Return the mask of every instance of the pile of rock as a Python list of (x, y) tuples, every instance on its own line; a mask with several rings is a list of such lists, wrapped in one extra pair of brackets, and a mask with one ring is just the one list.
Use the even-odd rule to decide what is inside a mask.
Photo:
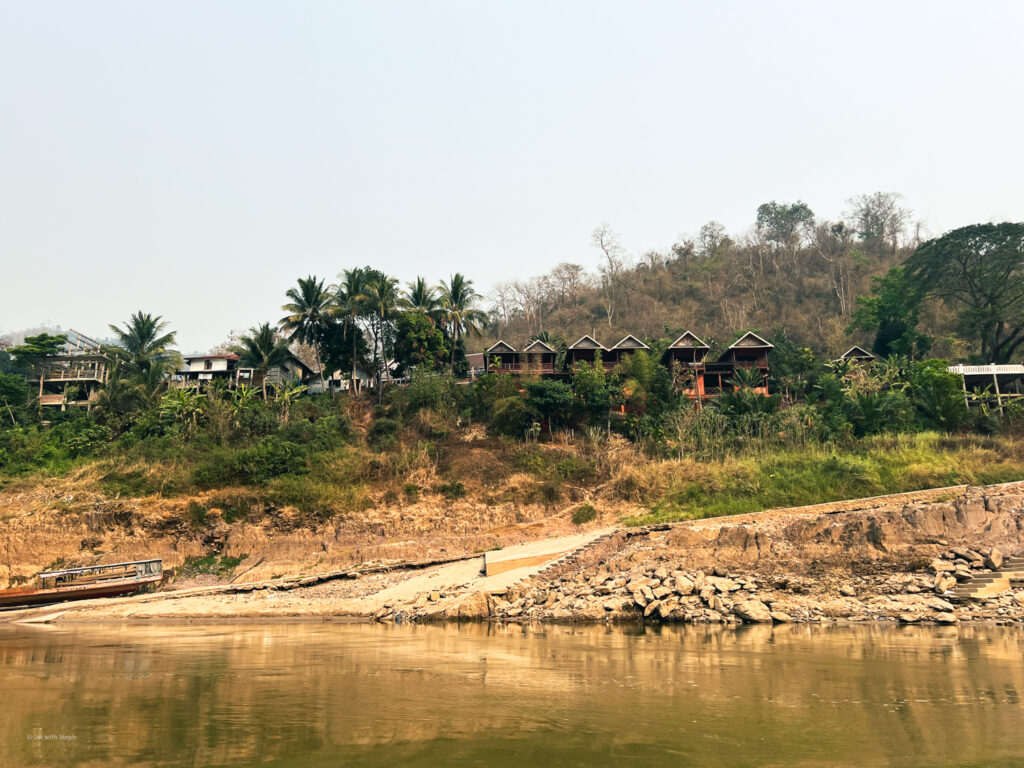
[(782, 613), (774, 617), (768, 606), (758, 598), (760, 588), (755, 578), (747, 576), (735, 576), (719, 569), (709, 575), (700, 570), (692, 571), (662, 567), (616, 572), (602, 565), (592, 576), (581, 573), (562, 576), (545, 584), (512, 590), (504, 600), (495, 600), (495, 616), (502, 618), (524, 617), (542, 619), (569, 620), (574, 619), (601, 620), (648, 619), (654, 621), (721, 622), (729, 623), (786, 621), (790, 618)]
[(932, 588), (938, 594), (947, 594), (959, 583), (969, 582), (981, 573), (989, 573), (1001, 567), (1004, 557), (998, 548), (994, 548), (980, 551), (963, 547), (952, 547), (930, 563), (930, 569), (934, 574)]

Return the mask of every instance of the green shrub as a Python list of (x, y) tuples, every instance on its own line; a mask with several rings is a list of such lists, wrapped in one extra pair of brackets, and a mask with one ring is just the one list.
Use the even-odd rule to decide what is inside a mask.
[(462, 498), (466, 496), (466, 490), (464, 484), (458, 480), (454, 480), (450, 482), (440, 484), (436, 490), (447, 498), (451, 500)]
[(566, 481), (573, 482), (582, 482), (594, 476), (596, 469), (594, 461), (590, 460), (586, 460), (573, 455), (569, 455), (555, 464), (554, 469), (556, 475)]
[(397, 443), (396, 435), (400, 426), (397, 420), (386, 417), (381, 417), (376, 419), (368, 433), (368, 439), (371, 445), (380, 450), (388, 450), (394, 447)]
[(193, 526), (198, 527), (204, 526), (207, 521), (208, 511), (206, 507), (193, 500), (189, 502), (186, 511), (186, 518)]
[(139, 497), (152, 495), (159, 492), (159, 487), (153, 482), (147, 473), (138, 469), (126, 471), (113, 471), (106, 474), (99, 480), (100, 487), (106, 496)]
[(217, 495), (209, 500), (209, 507), (220, 509), (222, 518), (226, 523), (231, 524), (247, 516), (258, 509), (261, 505), (259, 498), (251, 493), (244, 493), (230, 492)]
[(409, 384), (405, 389), (406, 404), (410, 412), (414, 413), (422, 409), (427, 409), (440, 414), (450, 415), (457, 412), (461, 401), (461, 390), (450, 375), (428, 371), (416, 370)]
[(561, 496), (561, 489), (558, 483), (550, 480), (546, 480), (538, 485), (534, 490), (534, 494), (537, 499), (546, 506), (552, 506), (560, 500)]
[(576, 525), (582, 525), (592, 521), (597, 517), (597, 511), (591, 504), (587, 503), (580, 506), (573, 511), (571, 518), (572, 523)]
[(404, 494), (408, 501), (413, 502), (418, 501), (420, 489), (415, 483), (405, 483), (404, 490)]
[(303, 452), (299, 446), (283, 441), (276, 437), (268, 437), (250, 448), (234, 451), (223, 448), (213, 451), (203, 459), (193, 474), (194, 482), (201, 487), (213, 487), (235, 483), (250, 485), (263, 485), (272, 479), (287, 474), (300, 474), (306, 471)]
[(221, 578), (231, 576), (239, 564), (249, 556), (244, 554), (236, 557), (222, 556), (211, 554), (203, 557), (187, 557), (183, 565), (177, 570), (177, 578), (192, 578), (199, 575), (211, 574)]
[(538, 415), (519, 395), (503, 398), (495, 403), (491, 427), (496, 433), (514, 438), (523, 439), (538, 419)]
[(510, 375), (488, 373), (478, 378), (474, 383), (468, 399), (473, 414), (478, 420), (489, 421), (493, 418), (495, 408), (498, 402), (510, 397), (519, 397), (516, 380)]

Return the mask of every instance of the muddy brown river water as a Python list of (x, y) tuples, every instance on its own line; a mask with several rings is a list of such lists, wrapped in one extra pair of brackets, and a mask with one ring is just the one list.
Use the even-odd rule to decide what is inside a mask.
[(319, 623), (0, 627), (0, 766), (517, 766), (1024, 766), (1024, 629), (1017, 627), (783, 626), (739, 629), (463, 625), (395, 626)]

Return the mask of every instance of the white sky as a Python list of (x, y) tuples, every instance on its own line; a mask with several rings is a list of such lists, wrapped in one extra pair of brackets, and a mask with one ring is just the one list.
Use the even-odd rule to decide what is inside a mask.
[(3, 0), (0, 11), (0, 332), (51, 323), (99, 336), (138, 308), (166, 316), (185, 352), (206, 350), (236, 329), (279, 318), (283, 292), (302, 274), (334, 277), (343, 268), (370, 263), (408, 280), (421, 273), (434, 280), (462, 270), (486, 293), (496, 281), (539, 275), (561, 260), (596, 265), (588, 235), (596, 225), (609, 221), (632, 251), (665, 247), (713, 217), (742, 232), (762, 201), (804, 199), (823, 219), (839, 217), (849, 196), (879, 190), (900, 192), (933, 234), (979, 220), (1022, 220), (1024, 3), (1014, 2), (517, 2), (108, 2)]

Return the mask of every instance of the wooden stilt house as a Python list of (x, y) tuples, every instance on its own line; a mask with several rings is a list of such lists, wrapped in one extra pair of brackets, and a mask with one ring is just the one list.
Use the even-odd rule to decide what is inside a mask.
[(553, 374), (557, 355), (556, 350), (546, 343), (538, 339), (525, 346), (520, 356), (520, 366), (525, 371), (540, 374)]
[[(714, 365), (718, 368), (718, 386), (719, 390), (732, 388), (729, 381), (737, 368), (757, 369), (761, 373), (759, 385), (754, 390), (760, 394), (767, 395), (768, 355), (769, 351), (774, 348), (772, 344), (752, 332), (747, 332), (728, 347), (724, 353)], [(706, 370), (709, 375), (713, 372), (710, 364)]]
[(862, 363), (869, 363), (877, 358), (874, 354), (855, 344), (838, 358), (839, 361), (850, 361)]
[(699, 404), (707, 395), (705, 388), (705, 358), (711, 347), (690, 331), (685, 331), (668, 347), (663, 356), (663, 361), (677, 378), (676, 385), (681, 388), (685, 396), (696, 400)]
[(614, 368), (615, 362), (610, 359), (610, 350), (589, 335), (585, 335), (568, 347), (566, 355), (566, 366), (570, 371), (581, 362), (593, 363), (599, 354), (606, 371)]
[(632, 335), (627, 335), (613, 346), (607, 355), (609, 359), (615, 366), (630, 357), (637, 350), (643, 349), (650, 352), (650, 347)]
[(520, 371), (520, 356), (518, 351), (506, 342), (499, 340), (485, 351), (486, 371), (490, 373), (505, 372), (511, 373)]

